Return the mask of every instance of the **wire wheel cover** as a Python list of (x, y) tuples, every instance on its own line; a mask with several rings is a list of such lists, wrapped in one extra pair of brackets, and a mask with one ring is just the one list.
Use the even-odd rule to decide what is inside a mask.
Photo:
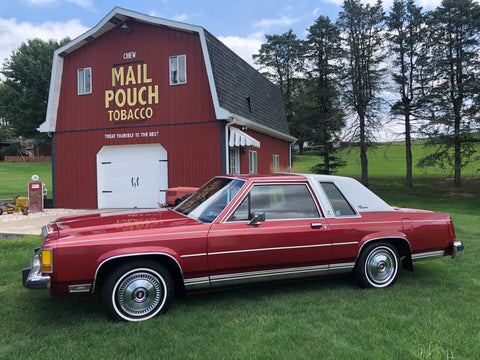
[(115, 292), (116, 301), (121, 311), (130, 316), (139, 317), (149, 315), (165, 301), (165, 285), (160, 276), (144, 271), (135, 271), (120, 279), (117, 284), (118, 288)]
[(373, 250), (369, 255), (366, 261), (365, 266), (366, 273), (370, 281), (375, 285), (380, 286), (387, 285), (395, 278), (397, 270), (397, 260), (394, 254), (386, 247), (378, 247)]

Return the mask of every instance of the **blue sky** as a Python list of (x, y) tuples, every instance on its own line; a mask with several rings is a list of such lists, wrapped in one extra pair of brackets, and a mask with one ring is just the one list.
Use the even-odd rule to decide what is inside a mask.
[[(73, 39), (94, 26), (116, 6), (146, 14), (202, 26), (225, 43), (239, 55), (252, 64), (251, 55), (258, 52), (259, 47), (265, 40), (264, 34), (281, 34), (291, 29), (301, 38), (305, 37), (307, 28), (321, 15), (329, 16), (333, 21), (341, 10), (342, 0), (212, 0), (150, 0), (128, 1), (92, 0), (0, 0), (0, 63), (10, 56), (12, 51), (25, 41), (37, 37), (45, 40), (52, 39), (59, 40), (67, 36)], [(417, 0), (417, 3), (428, 10), (440, 4), (440, 0)], [(389, 6), (393, 0), (384, 0), (385, 8)], [(375, 0), (363, 0), (372, 2)]]

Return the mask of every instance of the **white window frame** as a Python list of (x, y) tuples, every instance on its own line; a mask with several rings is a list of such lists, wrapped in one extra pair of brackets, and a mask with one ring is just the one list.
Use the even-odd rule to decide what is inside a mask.
[(241, 170), (240, 165), (240, 149), (237, 147), (233, 147), (229, 148), (229, 174), (240, 174)]
[(84, 95), (91, 94), (92, 92), (92, 71), (91, 67), (87, 67), (89, 68), (82, 68), (77, 70), (77, 94), (80, 95)]
[(169, 57), (169, 80), (171, 86), (176, 85), (181, 85), (187, 83), (187, 70), (186, 55), (178, 55)]
[(257, 156), (257, 151), (249, 150), (249, 173), (251, 174), (255, 174), (258, 172), (258, 168), (257, 163), (258, 165)]
[(279, 163), (280, 165), (279, 159), (279, 155), (277, 154), (273, 154), (273, 158), (272, 163), (273, 171), (275, 171), (275, 172), (279, 170)]

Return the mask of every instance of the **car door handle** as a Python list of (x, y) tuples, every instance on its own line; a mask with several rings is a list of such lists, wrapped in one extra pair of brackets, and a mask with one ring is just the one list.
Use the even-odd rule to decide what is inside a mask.
[(311, 228), (322, 228), (323, 226), (323, 224), (321, 223), (312, 223), (310, 224)]

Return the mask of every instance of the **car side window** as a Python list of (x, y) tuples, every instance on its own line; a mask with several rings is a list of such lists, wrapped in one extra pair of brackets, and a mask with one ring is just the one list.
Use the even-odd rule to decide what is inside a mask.
[(325, 182), (319, 182), (325, 192), (334, 211), (336, 216), (352, 216), (357, 215), (355, 211), (348, 202), (343, 195), (335, 185), (336, 184)]
[(305, 184), (277, 184), (273, 185), (254, 185), (250, 191), (227, 221), (247, 221), (252, 219), (254, 212), (265, 212), (265, 220), (291, 219), (308, 218), (319, 218), (320, 216), (318, 209), (308, 188)]

